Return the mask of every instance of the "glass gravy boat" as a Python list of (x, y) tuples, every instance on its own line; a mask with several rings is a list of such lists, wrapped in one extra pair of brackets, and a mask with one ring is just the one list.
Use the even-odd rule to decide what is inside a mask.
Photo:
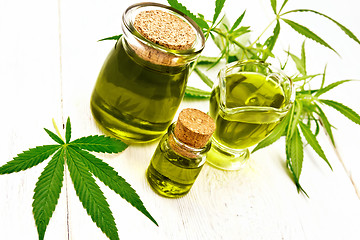
[(214, 86), (210, 99), (210, 109), (209, 113), (216, 123), (216, 129), (212, 141), (212, 147), (207, 156), (207, 162), (215, 167), (225, 170), (239, 170), (249, 158), (250, 154), (248, 148), (255, 145), (268, 136), (288, 112), (292, 105), (294, 99), (294, 93), (291, 79), (282, 72), (269, 64), (262, 61), (254, 60), (246, 60), (232, 63), (221, 69), (218, 75), (218, 84)]

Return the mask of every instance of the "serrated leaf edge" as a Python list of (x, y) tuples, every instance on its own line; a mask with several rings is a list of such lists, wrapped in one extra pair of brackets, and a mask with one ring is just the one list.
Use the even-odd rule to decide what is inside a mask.
[[(33, 167), (41, 163), (47, 159), (57, 150), (62, 146), (59, 145), (45, 145), (41, 146), (38, 146), (34, 148), (31, 148), (19, 154), (14, 158), (2, 166), (0, 168), (0, 174), (9, 174), (11, 173), (23, 171)], [(8, 168), (13, 168), (15, 167), (18, 166), (18, 168), (9, 170)], [(34, 155), (33, 154), (37, 152), (39, 151), (41, 151), (40, 152)], [(19, 164), (22, 164), (19, 169)], [(47, 149), (45, 151), (41, 150), (43, 149)], [(10, 166), (13, 165), (16, 164), (16, 166)]]
[(321, 38), (313, 32), (306, 27), (291, 20), (283, 18), (281, 18), (281, 19), (297, 32), (302, 35), (324, 46), (330, 49), (339, 55), (335, 49), (334, 49), (327, 43)]
[(32, 208), (33, 206), (33, 213), (39, 236), (39, 240), (44, 239), (45, 232), (49, 222), (56, 207), (61, 191), (63, 185), (64, 167), (65, 162), (63, 148), (62, 150), (57, 151), (44, 169), (39, 177), (34, 190), (33, 201)]
[[(82, 157), (83, 161), (92, 174), (105, 184), (107, 186), (118, 194), (127, 201), (134, 207), (141, 212), (157, 225), (159, 224), (156, 221), (146, 209), (138, 194), (136, 192), (126, 180), (120, 176), (118, 174), (113, 168), (106, 163), (100, 159), (89, 153), (85, 151), (80, 149), (74, 148), (70, 146), (72, 149), (78, 153), (78, 155)], [(102, 166), (98, 166), (100, 163)], [(126, 189), (123, 187), (126, 186)]]
[(101, 135), (89, 135), (91, 136), (82, 137), (75, 140), (69, 143), (70, 146), (75, 146), (85, 150), (97, 152), (108, 153), (119, 153), (125, 150), (128, 146), (128, 145), (121, 141), (121, 140), (107, 136)]
[(315, 136), (311, 131), (309, 127), (300, 121), (299, 124), (301, 131), (303, 134), (303, 135), (307, 141), (317, 154), (327, 163), (331, 170), (332, 170), (332, 167), (327, 158), (325, 154)]
[(104, 195), (92, 176), (86, 166), (79, 158), (75, 157), (77, 154), (71, 147), (67, 147), (65, 153), (66, 157), (66, 161), (75, 190), (78, 197), (84, 208), (93, 221), (109, 239), (114, 240), (118, 240), (119, 238), (116, 225), (115, 220)]

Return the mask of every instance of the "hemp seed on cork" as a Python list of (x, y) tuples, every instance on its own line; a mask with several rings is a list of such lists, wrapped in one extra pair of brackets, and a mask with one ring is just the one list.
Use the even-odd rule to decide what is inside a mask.
[(191, 48), (196, 38), (194, 30), (184, 21), (175, 15), (169, 13), (161, 10), (149, 10), (147, 11), (142, 11), (135, 17), (134, 26), (139, 33), (146, 38), (151, 41), (157, 44), (173, 50), (186, 50)]

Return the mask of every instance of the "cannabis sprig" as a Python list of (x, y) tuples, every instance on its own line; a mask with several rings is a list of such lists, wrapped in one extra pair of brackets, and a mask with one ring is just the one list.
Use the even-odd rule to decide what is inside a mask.
[(44, 239), (46, 229), (56, 207), (61, 191), (63, 181), (65, 165), (67, 165), (77, 195), (83, 206), (91, 218), (95, 223), (109, 239), (114, 240), (119, 239), (118, 232), (113, 215), (103, 193), (95, 181), (94, 176), (140, 211), (154, 223), (158, 225), (155, 220), (146, 209), (140, 198), (134, 189), (110, 166), (100, 159), (88, 152), (115, 153), (123, 152), (128, 146), (120, 140), (109, 137), (99, 135), (84, 137), (71, 141), (71, 127), (70, 118), (68, 118), (66, 123), (65, 138), (65, 142), (60, 134), (58, 128), (54, 125), (58, 135), (45, 128), (46, 133), (58, 144), (54, 145), (45, 145), (32, 148), (19, 154), (12, 160), (0, 167), (0, 174), (8, 174), (26, 170), (41, 163), (52, 156), (50, 160), (39, 177), (34, 190), (33, 201), (33, 213), (38, 232), (39, 240)]
[[(330, 123), (322, 107), (326, 105), (333, 108), (353, 122), (360, 125), (360, 116), (350, 108), (336, 101), (323, 98), (323, 94), (347, 82), (356, 81), (350, 79), (337, 81), (325, 86), (326, 74), (326, 66), (323, 73), (308, 75), (306, 61), (305, 40), (302, 45), (300, 57), (288, 52), (294, 62), (299, 73), (293, 76), (293, 80), (298, 86), (295, 101), (290, 113), (286, 116), (278, 127), (265, 139), (257, 145), (253, 151), (254, 152), (269, 145), (278, 140), (281, 136), (285, 136), (286, 140), (286, 151), (287, 165), (292, 175), (298, 190), (307, 195), (305, 191), (301, 186), (299, 180), (302, 171), (303, 155), (303, 143), (300, 132), (305, 140), (326, 163), (332, 171), (331, 165), (317, 139), (321, 125), (329, 137), (333, 146), (336, 148), (332, 130), (333, 126)], [(310, 82), (319, 77), (321, 77), (321, 83), (320, 88), (316, 89), (309, 88)]]
[[(167, 0), (170, 5), (195, 19), (199, 25), (206, 36), (210, 35), (212, 39), (220, 51), (219, 57), (201, 58), (194, 64), (193, 69), (205, 83), (209, 81), (203, 77), (205, 76), (196, 65), (209, 65), (210, 68), (220, 63), (224, 59), (226, 64), (235, 61), (245, 59), (256, 59), (265, 61), (270, 57), (276, 58), (273, 51), (281, 31), (281, 25), (285, 24), (289, 26), (295, 31), (303, 36), (316, 42), (321, 45), (330, 49), (338, 54), (336, 50), (322, 38), (317, 34), (310, 30), (310, 28), (292, 20), (287, 17), (293, 14), (299, 14), (309, 13), (318, 15), (328, 20), (339, 27), (341, 31), (354, 41), (360, 44), (360, 40), (346, 27), (332, 18), (320, 12), (309, 9), (296, 9), (284, 12), (284, 8), (289, 0), (284, 0), (279, 9), (276, 0), (270, 0), (270, 4), (275, 15), (275, 17), (266, 27), (262, 32), (254, 41), (243, 43), (242, 38), (251, 31), (250, 26), (241, 26), (241, 23), (245, 16), (246, 10), (240, 15), (232, 25), (228, 21), (225, 14), (220, 20), (218, 20), (226, 1), (218, 0), (215, 1), (215, 10), (213, 20), (205, 20), (202, 14), (194, 14), (176, 0)], [(196, 97), (197, 92), (201, 98), (204, 94), (204, 90), (191, 88), (186, 91), (186, 96)], [(272, 33), (263, 43), (259, 42), (264, 35), (274, 26)], [(199, 19), (206, 22), (208, 24), (199, 24)]]
[[(341, 80), (325, 86), (326, 66), (323, 73), (309, 74), (306, 68), (305, 40), (302, 45), (300, 57), (286, 50), (287, 58), (284, 64), (280, 63), (281, 69), (285, 69), (290, 58), (295, 64), (298, 72), (292, 74), (292, 80), (297, 86), (294, 104), (287, 115), (268, 137), (256, 146), (253, 152), (268, 146), (285, 136), (286, 140), (286, 162), (297, 189), (307, 195), (299, 181), (302, 169), (303, 159), (304, 143), (307, 142), (332, 170), (330, 163), (316, 138), (322, 125), (335, 147), (331, 124), (321, 106), (326, 105), (335, 109), (356, 124), (360, 124), (360, 116), (350, 108), (336, 101), (322, 98), (323, 94), (343, 84), (354, 80)], [(264, 30), (253, 42), (247, 41), (243, 42), (245, 34), (250, 32), (250, 27), (240, 25), (245, 16), (246, 10), (241, 14), (232, 25), (227, 20), (225, 16), (221, 18), (220, 22), (216, 22), (226, 1), (215, 0), (215, 13), (212, 21), (205, 20), (202, 14), (193, 14), (183, 4), (179, 9), (177, 0), (168, 0), (169, 5), (187, 14), (191, 13), (192, 18), (200, 18), (208, 23), (199, 25), (205, 34), (210, 36), (219, 49), (220, 53), (218, 57), (207, 57), (201, 56), (193, 66), (194, 71), (207, 86), (212, 87), (213, 81), (199, 68), (206, 70), (223, 62), (228, 63), (245, 59), (254, 59), (266, 61), (270, 57), (275, 59), (276, 55), (273, 51), (279, 37), (282, 24), (286, 24), (306, 38), (316, 42), (339, 55), (335, 49), (328, 44), (325, 40), (303, 25), (284, 17), (297, 13), (309, 13), (316, 14), (328, 20), (339, 27), (349, 38), (360, 44), (359, 39), (346, 27), (327, 15), (310, 9), (297, 9), (283, 12), (288, 0), (284, 0), (279, 9), (276, 0), (270, 0), (270, 4), (275, 15), (274, 19), (268, 24)], [(187, 86), (186, 97), (205, 98), (209, 96), (211, 92)], [(321, 78), (321, 86), (317, 89), (312, 89), (309, 83)], [(269, 37), (262, 44), (261, 40), (263, 36), (273, 25), (274, 27)]]
[[(248, 35), (251, 31), (250, 26), (241, 26), (246, 14), (246, 9), (231, 25), (225, 15), (221, 16), (226, 0), (215, 0), (214, 13), (211, 20), (206, 20), (203, 14), (195, 14), (177, 0), (167, 0), (172, 7), (184, 13), (197, 23), (203, 32), (207, 41), (210, 37), (221, 52), (216, 56), (200, 56), (197, 61), (193, 63), (191, 71), (196, 73), (200, 78), (210, 89), (205, 90), (187, 86), (185, 93), (186, 97), (207, 99), (211, 96), (210, 90), (214, 84), (213, 80), (207, 74), (207, 70), (218, 65), (246, 59), (253, 59), (266, 61), (270, 58), (278, 59), (274, 50), (281, 32), (281, 27), (284, 23), (299, 34), (329, 49), (338, 55), (337, 51), (321, 37), (308, 27), (289, 18), (292, 14), (315, 14), (324, 18), (339, 27), (340, 30), (352, 40), (360, 45), (360, 40), (346, 27), (332, 18), (320, 12), (309, 9), (296, 9), (284, 12), (288, 0), (284, 0), (278, 8), (278, 0), (270, 0), (269, 2), (275, 17), (255, 39), (252, 43)], [(285, 70), (290, 59), (296, 64), (297, 73), (289, 74), (296, 85), (296, 94), (294, 104), (287, 115), (268, 137), (256, 146), (253, 152), (268, 146), (285, 136), (286, 140), (286, 162), (297, 189), (307, 195), (305, 191), (301, 186), (299, 181), (302, 169), (304, 145), (303, 138), (325, 162), (331, 168), (329, 161), (316, 138), (322, 125), (335, 147), (332, 129), (333, 127), (322, 108), (325, 105), (335, 109), (355, 123), (360, 124), (360, 116), (350, 108), (334, 100), (321, 98), (323, 94), (343, 84), (354, 80), (341, 80), (325, 86), (326, 66), (323, 73), (309, 74), (306, 67), (305, 40), (302, 45), (300, 57), (286, 50), (287, 56), (283, 64), (279, 58), (280, 69)], [(320, 88), (312, 89), (310, 83), (321, 78)], [(117, 35), (103, 40), (118, 40), (121, 35)], [(272, 31), (266, 39), (261, 40), (272, 28)]]

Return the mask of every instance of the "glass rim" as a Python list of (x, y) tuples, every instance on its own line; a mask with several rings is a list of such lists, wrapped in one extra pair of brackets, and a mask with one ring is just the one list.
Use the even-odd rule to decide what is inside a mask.
[[(156, 49), (160, 51), (180, 56), (195, 56), (201, 53), (205, 46), (205, 38), (203, 33), (199, 26), (189, 17), (183, 13), (169, 6), (158, 3), (150, 2), (143, 2), (131, 5), (126, 9), (122, 16), (122, 28), (124, 35), (130, 34), (134, 37), (140, 42), (146, 45)], [(195, 41), (190, 49), (183, 50), (179, 50), (171, 49), (161, 45), (155, 43), (146, 38), (139, 33), (133, 25), (134, 20), (136, 15), (140, 12), (145, 10), (148, 8), (149, 10), (156, 9), (163, 10), (178, 17), (184, 21), (194, 30), (196, 37)]]
[(178, 146), (194, 154), (198, 155), (203, 154), (209, 151), (212, 143), (211, 142), (211, 137), (208, 141), (204, 147), (200, 148), (193, 147), (183, 142), (177, 138), (174, 132), (176, 122), (173, 122), (168, 128), (168, 133), (169, 137), (171, 137)]
[[(230, 63), (226, 65), (221, 69), (219, 71), (218, 75), (220, 100), (219, 103), (221, 110), (225, 113), (237, 113), (249, 111), (256, 112), (270, 112), (268, 111), (275, 112), (281, 114), (287, 113), (293, 104), (295, 99), (295, 94), (292, 79), (285, 74), (282, 70), (275, 67), (271, 65), (271, 63), (260, 60), (254, 60), (241, 60)], [(227, 73), (232, 69), (245, 64), (253, 64), (262, 65), (269, 69), (270, 69), (283, 79), (286, 79), (282, 82), (289, 81), (289, 85), (290, 89), (288, 98), (288, 102), (284, 107), (278, 108), (267, 106), (244, 106), (229, 108), (225, 105), (226, 99), (226, 84), (225, 80)], [(283, 90), (285, 95), (284, 88)]]

